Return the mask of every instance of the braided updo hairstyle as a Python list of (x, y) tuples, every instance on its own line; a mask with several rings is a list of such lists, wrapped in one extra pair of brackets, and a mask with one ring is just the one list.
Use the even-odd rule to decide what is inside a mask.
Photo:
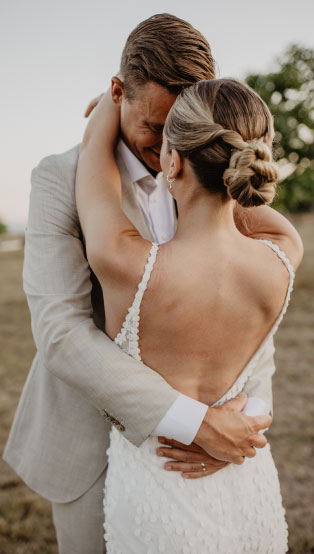
[(234, 80), (218, 79), (214, 80), (201, 81), (181, 92), (170, 111), (165, 124), (165, 132), (169, 150), (176, 149), (181, 156), (188, 158), (201, 184), (210, 192), (234, 199), (244, 207), (256, 206), (271, 203), (276, 191), (277, 168), (272, 159), (272, 142), (274, 134), (272, 114), (260, 96), (249, 87)]

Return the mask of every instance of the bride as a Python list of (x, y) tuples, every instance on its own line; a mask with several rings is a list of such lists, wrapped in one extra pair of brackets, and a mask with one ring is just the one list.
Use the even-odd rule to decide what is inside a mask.
[[(160, 245), (144, 240), (122, 210), (120, 177), (113, 155), (119, 127), (119, 108), (113, 104), (108, 94), (101, 100), (86, 130), (80, 153), (76, 186), (77, 206), (86, 242), (88, 259), (102, 286), (106, 311), (106, 333), (126, 352), (159, 372), (175, 389), (211, 406), (221, 404), (237, 395), (244, 387), (268, 342), (275, 333), (287, 307), (293, 283), (294, 273), (302, 257), (302, 246), (284, 217), (281, 232), (273, 236), (262, 233), (254, 240), (240, 233), (234, 223), (234, 205), (240, 205), (244, 217), (256, 206), (270, 203), (274, 197), (277, 172), (270, 153), (274, 131), (272, 117), (262, 99), (248, 87), (235, 81), (221, 79), (200, 82), (182, 92), (169, 112), (165, 125), (160, 161), (172, 195), (177, 201), (179, 216), (176, 234), (170, 242)], [(105, 487), (105, 534), (108, 554), (176, 554), (245, 553), (287, 553), (287, 532), (277, 473), (268, 444), (263, 449), (253, 450), (242, 465), (231, 464), (215, 474), (192, 482), (176, 473), (165, 471), (156, 455), (157, 437), (150, 437), (138, 448), (134, 447), (113, 427), (109, 452), (109, 467)]]

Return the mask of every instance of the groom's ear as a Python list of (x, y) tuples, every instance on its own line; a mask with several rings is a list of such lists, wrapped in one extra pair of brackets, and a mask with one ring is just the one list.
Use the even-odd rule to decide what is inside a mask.
[(122, 100), (124, 96), (124, 88), (123, 83), (119, 77), (115, 76), (111, 79), (111, 94), (113, 102), (118, 105), (121, 105)]

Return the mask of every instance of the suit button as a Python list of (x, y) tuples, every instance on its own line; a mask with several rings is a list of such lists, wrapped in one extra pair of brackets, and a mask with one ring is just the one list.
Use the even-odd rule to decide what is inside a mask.
[(115, 424), (115, 425), (118, 430), (123, 432), (124, 430), (125, 432), (125, 426), (123, 424), (119, 423)]
[(100, 411), (101, 415), (105, 418), (106, 421), (108, 421), (112, 422), (112, 418), (113, 419), (111, 415), (110, 415), (105, 409)]
[(110, 422), (113, 425), (120, 431), (125, 431), (125, 426), (122, 424), (115, 418), (104, 409), (99, 411), (102, 414), (106, 421)]

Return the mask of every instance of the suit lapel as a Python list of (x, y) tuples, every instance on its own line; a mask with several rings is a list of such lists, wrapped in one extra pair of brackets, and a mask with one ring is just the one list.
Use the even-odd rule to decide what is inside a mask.
[(140, 233), (144, 239), (154, 241), (154, 240), (145, 218), (139, 205), (136, 197), (135, 184), (131, 180), (128, 174), (124, 163), (120, 154), (117, 151), (116, 155), (116, 159), (121, 179), (122, 189), (122, 207), (123, 211)]

